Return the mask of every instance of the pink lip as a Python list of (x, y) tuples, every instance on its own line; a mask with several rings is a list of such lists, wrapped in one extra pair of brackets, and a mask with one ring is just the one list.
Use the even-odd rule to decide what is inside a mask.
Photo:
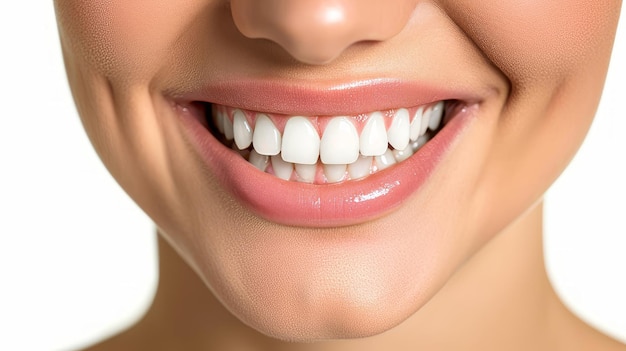
[[(285, 181), (256, 169), (239, 155), (225, 147), (208, 132), (199, 114), (180, 109), (181, 121), (194, 148), (225, 188), (246, 207), (259, 216), (273, 222), (285, 225), (308, 227), (322, 227), (354, 225), (377, 218), (396, 208), (419, 189), (426, 182), (476, 113), (479, 104), (471, 104), (459, 111), (436, 136), (409, 159), (392, 167), (363, 179), (335, 184), (316, 185)], [(204, 95), (196, 100), (215, 102), (248, 109), (276, 113), (318, 115), (336, 115), (348, 111), (372, 111), (387, 108), (419, 105), (447, 98), (462, 99), (465, 95), (439, 92), (430, 89), (427, 94), (415, 95), (407, 102), (405, 89), (414, 91), (416, 85), (382, 82), (381, 84), (349, 86), (334, 90), (311, 90), (272, 85), (272, 89), (248, 90), (237, 84), (208, 89), (204, 93), (215, 91), (219, 93)], [(376, 101), (371, 101), (373, 96), (379, 97)], [(295, 112), (293, 106), (299, 106)], [(328, 103), (319, 104), (322, 100)]]

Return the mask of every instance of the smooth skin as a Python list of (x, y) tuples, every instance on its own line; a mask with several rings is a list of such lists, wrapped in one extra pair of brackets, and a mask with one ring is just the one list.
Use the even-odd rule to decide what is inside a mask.
[[(626, 350), (625, 346), (592, 329), (569, 312), (554, 293), (545, 273), (542, 251), (542, 195), (570, 161), (587, 133), (600, 97), (622, 1), (565, 0), (545, 1), (399, 0), (392, 6), (380, 0), (277, 0), (99, 1), (55, 0), (68, 76), (81, 118), (92, 143), (112, 175), (159, 227), (161, 279), (153, 307), (136, 326), (91, 348), (95, 350), (169, 349), (204, 350), (379, 350), (383, 349), (490, 350)], [(473, 87), (482, 92), (478, 117), (468, 127), (452, 153), (418, 192), (393, 212), (358, 225), (336, 228), (298, 228), (282, 226), (260, 218), (231, 198), (186, 142), (173, 105), (177, 96), (209, 84), (235, 79), (296, 81), (322, 88), (383, 77)]]

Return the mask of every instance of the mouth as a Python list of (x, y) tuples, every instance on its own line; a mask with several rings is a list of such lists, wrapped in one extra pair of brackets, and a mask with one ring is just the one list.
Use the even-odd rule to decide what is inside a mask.
[[(467, 94), (432, 91), (416, 99), (410, 86), (398, 84), (391, 87), (373, 84), (323, 93), (305, 90), (294, 92), (289, 88), (271, 90), (276, 102), (260, 109), (267, 96), (254, 94), (266, 90), (264, 86), (241, 90), (237, 96), (243, 103), (238, 104), (226, 88), (215, 94), (204, 94), (202, 99), (188, 98), (184, 101), (175, 101), (174, 105), (189, 143), (207, 168), (241, 205), (259, 217), (277, 224), (302, 227), (333, 227), (353, 225), (376, 219), (394, 210), (422, 188), (477, 114), (482, 99)], [(301, 101), (299, 113), (285, 113), (289, 102), (293, 103), (295, 97)], [(376, 96), (383, 89), (386, 99), (368, 100), (367, 96)], [(360, 108), (370, 112), (354, 113), (327, 113), (333, 111), (343, 112)], [(331, 107), (322, 103), (327, 96)], [(389, 108), (385, 104), (408, 107)], [(317, 109), (324, 113), (311, 113)]]

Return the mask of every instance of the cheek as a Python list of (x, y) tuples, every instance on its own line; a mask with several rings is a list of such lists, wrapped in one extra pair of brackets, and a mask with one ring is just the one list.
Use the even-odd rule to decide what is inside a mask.
[(512, 82), (524, 85), (536, 80), (552, 80), (561, 78), (589, 60), (598, 46), (612, 41), (612, 33), (619, 14), (620, 0), (597, 1), (593, 0), (562, 0), (552, 1), (534, 0), (478, 1), (466, 0), (458, 1), (446, 0), (441, 2), (455, 21), (466, 32), (492, 62), (510, 78)]
[(69, 46), (67, 51), (79, 56), (77, 59), (88, 63), (95, 70), (111, 80), (127, 82), (141, 80), (143, 76), (148, 80), (176, 52), (177, 40), (184, 31), (189, 19), (198, 14), (203, 4), (200, 0), (189, 2), (154, 0), (137, 0), (129, 1), (123, 0), (99, 1), (57, 0), (55, 4), (58, 20), (65, 46)]

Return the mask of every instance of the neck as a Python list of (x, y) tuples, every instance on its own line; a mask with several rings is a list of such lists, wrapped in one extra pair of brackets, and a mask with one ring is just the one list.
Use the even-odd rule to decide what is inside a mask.
[[(308, 344), (285, 343), (266, 337), (244, 325), (223, 308), (198, 277), (171, 247), (159, 237), (160, 280), (153, 306), (139, 325), (144, 326), (146, 335), (158, 335), (180, 349), (206, 349), (339, 350), (399, 349), (404, 347), (445, 350), (472, 349), (540, 350), (574, 342), (571, 333), (572, 329), (588, 334), (593, 332), (565, 309), (554, 293), (545, 272), (542, 245), (542, 208), (541, 203), (493, 239), (463, 266), (431, 301), (401, 325), (381, 335), (363, 339), (330, 341)], [(568, 342), (560, 339), (565, 330), (569, 330)]]

